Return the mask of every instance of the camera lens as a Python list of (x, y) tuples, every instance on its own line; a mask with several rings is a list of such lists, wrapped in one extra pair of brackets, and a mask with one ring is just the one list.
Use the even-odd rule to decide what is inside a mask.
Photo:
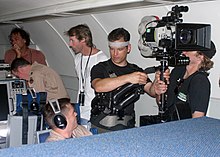
[(187, 30), (183, 29), (182, 31), (181, 29), (180, 36), (180, 42), (183, 44), (189, 44), (191, 42), (192, 38), (192, 32), (189, 30)]

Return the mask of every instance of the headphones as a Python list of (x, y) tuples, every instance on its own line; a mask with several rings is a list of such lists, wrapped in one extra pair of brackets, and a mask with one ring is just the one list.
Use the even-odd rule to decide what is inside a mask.
[(53, 121), (56, 127), (61, 129), (65, 129), (67, 125), (67, 122), (65, 117), (61, 112), (59, 103), (57, 99), (52, 99), (54, 100), (49, 100), (49, 103), (52, 108), (54, 113), (55, 113), (55, 116), (53, 117)]
[(30, 111), (35, 112), (33, 113), (38, 113), (39, 111), (39, 105), (37, 101), (37, 96), (36, 92), (34, 88), (28, 88), (28, 90), (31, 96), (32, 100), (30, 103)]

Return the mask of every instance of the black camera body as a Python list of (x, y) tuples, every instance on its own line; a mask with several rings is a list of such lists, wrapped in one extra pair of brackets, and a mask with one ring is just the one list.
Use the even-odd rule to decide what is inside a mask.
[(177, 5), (171, 8), (173, 9), (167, 13), (171, 16), (164, 16), (161, 20), (155, 17), (149, 18), (143, 17), (142, 22), (138, 27), (145, 25), (145, 29), (139, 28), (139, 32), (140, 36), (139, 45), (138, 45), (142, 55), (147, 58), (156, 58), (156, 60), (166, 59), (168, 61), (168, 65), (171, 66), (186, 65), (189, 63), (189, 59), (186, 57), (181, 55), (182, 51), (196, 51), (209, 50), (211, 47), (211, 24), (186, 23), (182, 23), (183, 20), (181, 19), (182, 15), (181, 12), (188, 12), (188, 6), (179, 6)]
[(188, 51), (192, 50), (201, 51), (209, 50), (211, 47), (211, 25), (209, 24), (202, 24), (184, 23), (179, 23), (177, 24), (176, 25), (176, 29), (175, 46), (175, 50), (181, 50)]

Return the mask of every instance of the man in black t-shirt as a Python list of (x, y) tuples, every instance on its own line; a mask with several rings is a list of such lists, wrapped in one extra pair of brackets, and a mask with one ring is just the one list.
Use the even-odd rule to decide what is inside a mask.
[[(134, 102), (138, 100), (141, 89), (148, 94), (153, 97), (159, 95), (165, 91), (167, 87), (164, 82), (160, 81), (156, 81), (152, 82), (148, 77), (146, 73), (142, 72), (144, 71), (136, 65), (127, 62), (127, 54), (131, 52), (130, 36), (129, 32), (123, 28), (117, 28), (111, 32), (108, 36), (109, 46), (111, 59), (107, 61), (99, 63), (92, 68), (91, 73), (91, 82), (96, 94), (103, 98), (103, 100), (99, 101), (99, 105), (97, 105), (96, 99), (93, 99), (92, 104), (91, 118), (90, 119), (92, 126), (97, 127), (99, 132), (105, 132), (125, 129), (127, 128), (131, 128), (135, 126)], [(119, 96), (117, 98), (124, 102), (117, 102), (113, 104), (117, 106), (116, 109), (112, 106), (112, 99), (116, 92)], [(124, 90), (124, 94), (119, 95), (118, 93), (122, 87), (126, 87), (126, 85), (137, 85), (137, 89), (132, 86)], [(159, 79), (159, 73), (157, 73), (156, 78)], [(127, 101), (127, 104), (123, 103)], [(133, 96), (134, 99), (130, 98)], [(113, 101), (118, 101), (114, 99)], [(126, 104), (124, 106), (121, 104)], [(135, 96), (136, 91), (136, 98)]]

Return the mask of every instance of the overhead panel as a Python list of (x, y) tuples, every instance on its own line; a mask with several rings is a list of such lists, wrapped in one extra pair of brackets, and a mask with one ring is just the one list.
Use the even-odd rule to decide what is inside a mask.
[(149, 7), (153, 6), (164, 5), (187, 2), (191, 2), (206, 1), (204, 0), (61, 0), (63, 1), (57, 0), (51, 0), (47, 1), (43, 0), (29, 0), (31, 1), (23, 0), (2, 0), (0, 3), (0, 23), (5, 24), (12, 23), (10, 24), (19, 23), (30, 21), (48, 19), (62, 17), (73, 16), (103, 12), (120, 10), (143, 7)]

